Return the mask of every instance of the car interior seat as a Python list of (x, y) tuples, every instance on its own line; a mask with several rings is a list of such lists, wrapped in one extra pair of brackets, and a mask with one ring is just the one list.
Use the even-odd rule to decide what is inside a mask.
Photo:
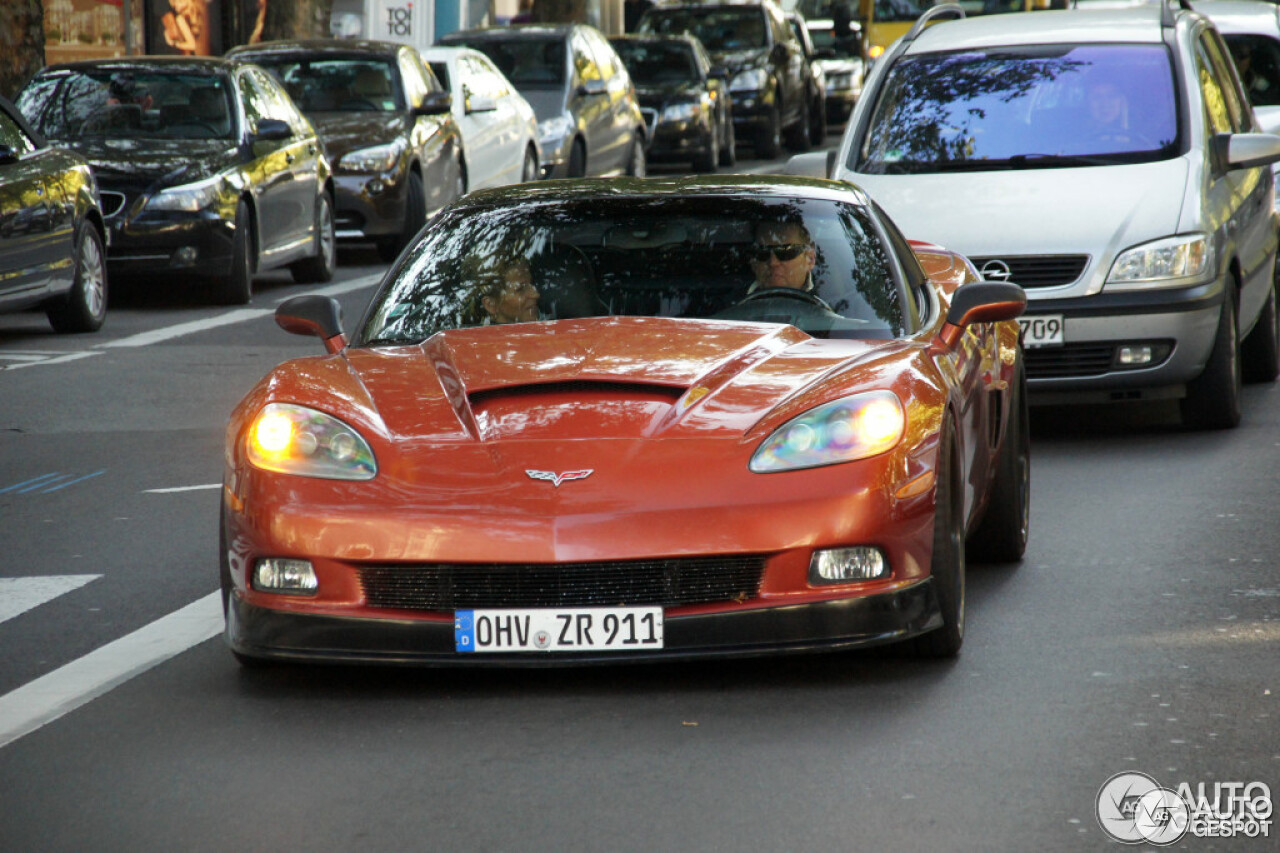
[(548, 251), (533, 257), (530, 267), (534, 283), (539, 291), (539, 308), (548, 318), (557, 319), (608, 316), (611, 312), (596, 292), (595, 277), (590, 261), (582, 250), (567, 244), (559, 244)]

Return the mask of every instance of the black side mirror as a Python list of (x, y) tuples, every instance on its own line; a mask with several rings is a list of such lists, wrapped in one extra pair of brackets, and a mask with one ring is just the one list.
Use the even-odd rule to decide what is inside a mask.
[(789, 55), (785, 44), (781, 42), (775, 43), (770, 53), (770, 61), (775, 64), (785, 63)]
[(708, 73), (708, 77), (714, 79), (726, 80), (730, 77), (728, 68), (726, 66), (719, 65), (711, 67)]
[(7, 165), (18, 161), (19, 157), (17, 152), (11, 146), (4, 144), (0, 144), (0, 165)]
[(275, 312), (276, 324), (286, 331), (295, 334), (321, 337), (329, 353), (337, 353), (347, 345), (342, 330), (342, 307), (334, 298), (309, 295), (291, 298), (279, 305)]
[(421, 103), (412, 111), (417, 115), (438, 115), (450, 112), (452, 105), (452, 94), (444, 91), (434, 91), (426, 94)]
[(258, 122), (257, 131), (252, 138), (253, 142), (289, 140), (292, 136), (292, 130), (286, 121), (275, 119), (262, 119)]

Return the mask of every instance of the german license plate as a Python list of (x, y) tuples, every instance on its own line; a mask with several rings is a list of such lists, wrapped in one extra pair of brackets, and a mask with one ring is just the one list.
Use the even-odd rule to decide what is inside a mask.
[(663, 611), (661, 607), (608, 607), (603, 608), (535, 609), (488, 609), (460, 610), (455, 612), (455, 648), (458, 653), (638, 651), (663, 648)]
[(1061, 314), (1047, 315), (1021, 316), (1018, 320), (1021, 332), (1021, 337), (1024, 348), (1063, 346), (1065, 342), (1064, 331), (1066, 322)]

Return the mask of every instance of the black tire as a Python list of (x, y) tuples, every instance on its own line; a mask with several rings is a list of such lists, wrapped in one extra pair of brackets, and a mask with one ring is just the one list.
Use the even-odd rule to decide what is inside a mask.
[(1224, 298), (1213, 350), (1202, 374), (1188, 384), (1186, 395), (1180, 402), (1182, 419), (1186, 426), (1195, 429), (1227, 429), (1237, 427), (1241, 417), (1241, 395), (1242, 377), (1234, 289), (1230, 289)]
[(637, 135), (633, 137), (631, 148), (630, 148), (626, 170), (626, 176), (642, 178), (647, 175), (647, 164), (643, 137)]
[(800, 114), (797, 122), (787, 129), (787, 145), (793, 152), (804, 152), (809, 150), (811, 146), (810, 139), (810, 114), (807, 94), (802, 97), (800, 104)]
[(1030, 495), (1030, 431), (1024, 364), (1020, 362), (1012, 386), (1012, 397), (1010, 401), (1010, 419), (987, 506), (982, 521), (967, 543), (968, 557), (978, 562), (1010, 563), (1021, 562), (1028, 542)]
[(290, 271), (296, 283), (302, 284), (328, 282), (333, 278), (336, 265), (336, 241), (333, 205), (328, 193), (322, 193), (317, 205), (314, 233), (314, 256), (293, 263), (290, 267)]
[(713, 124), (707, 140), (707, 146), (704, 151), (692, 160), (692, 168), (694, 172), (715, 173), (720, 159), (719, 142), (719, 129)]
[(392, 262), (400, 252), (417, 233), (426, 222), (426, 195), (421, 176), (415, 172), (410, 172), (407, 180), (406, 191), (405, 213), (401, 233), (392, 238), (379, 241), (377, 247), (379, 257), (385, 262)]
[(731, 115), (726, 117), (726, 125), (722, 142), (720, 147), (719, 160), (719, 166), (731, 167), (736, 164), (736, 134)]
[(526, 149), (522, 167), (521, 182), (528, 182), (537, 181), (540, 177), (540, 166), (537, 154), (535, 149), (531, 147)]
[(770, 112), (768, 121), (766, 126), (758, 130), (754, 146), (756, 155), (760, 159), (772, 160), (777, 158), (781, 153), (781, 117), (776, 103)]
[(252, 285), (254, 266), (253, 238), (251, 233), (252, 225), (248, 204), (242, 198), (238, 203), (235, 214), (231, 261), (226, 275), (215, 283), (215, 297), (220, 304), (235, 305), (249, 304), (252, 297)]
[(1277, 310), (1277, 300), (1276, 285), (1273, 283), (1266, 302), (1253, 329), (1243, 342), (1241, 351), (1243, 378), (1245, 382), (1274, 383), (1280, 374), (1280, 314)]
[(46, 310), (46, 315), (53, 329), (60, 333), (82, 333), (98, 331), (104, 323), (107, 309), (108, 289), (105, 255), (102, 236), (91, 222), (81, 222), (76, 235), (75, 256), (72, 285), (66, 297)]
[(933, 658), (949, 658), (958, 655), (963, 642), (965, 626), (965, 556), (962, 482), (951, 423), (948, 418), (939, 437), (939, 459), (936, 467), (935, 512), (931, 573), (943, 620), (941, 627), (913, 638), (912, 650), (917, 656)]
[(568, 167), (568, 177), (583, 177), (586, 175), (587, 163), (587, 156), (585, 145), (581, 139), (576, 139), (572, 146)]
[(825, 103), (822, 98), (815, 98), (815, 104), (810, 106), (810, 122), (809, 129), (810, 141), (813, 146), (820, 146), (825, 144), (828, 131), (827, 117)]

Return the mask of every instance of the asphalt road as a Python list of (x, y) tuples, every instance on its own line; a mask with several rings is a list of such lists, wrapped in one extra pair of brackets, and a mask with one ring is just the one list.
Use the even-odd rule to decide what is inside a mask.
[[(261, 277), (250, 309), (213, 308), (174, 288), (117, 283), (106, 328), (95, 336), (55, 336), (39, 313), (0, 316), (0, 559), (0, 851), (446, 850), (1077, 851), (1119, 848), (1100, 829), (1094, 810), (1101, 786), (1114, 774), (1142, 771), (1168, 787), (1260, 782), (1280, 792), (1280, 626), (1276, 495), (1280, 480), (1280, 386), (1247, 386), (1242, 425), (1229, 432), (1189, 433), (1162, 407), (1033, 409), (1032, 531), (1021, 565), (970, 567), (968, 636), (958, 661), (921, 662), (885, 650), (747, 661), (510, 672), (332, 668), (241, 669), (216, 635), (216, 530), (224, 423), (236, 400), (275, 362), (319, 351), (319, 342), (278, 331), (269, 311), (303, 289), (274, 273)], [(353, 323), (382, 268), (373, 253), (347, 250), (333, 287)], [(1275, 850), (1280, 829), (1266, 839), (1185, 837), (1172, 850)]]

